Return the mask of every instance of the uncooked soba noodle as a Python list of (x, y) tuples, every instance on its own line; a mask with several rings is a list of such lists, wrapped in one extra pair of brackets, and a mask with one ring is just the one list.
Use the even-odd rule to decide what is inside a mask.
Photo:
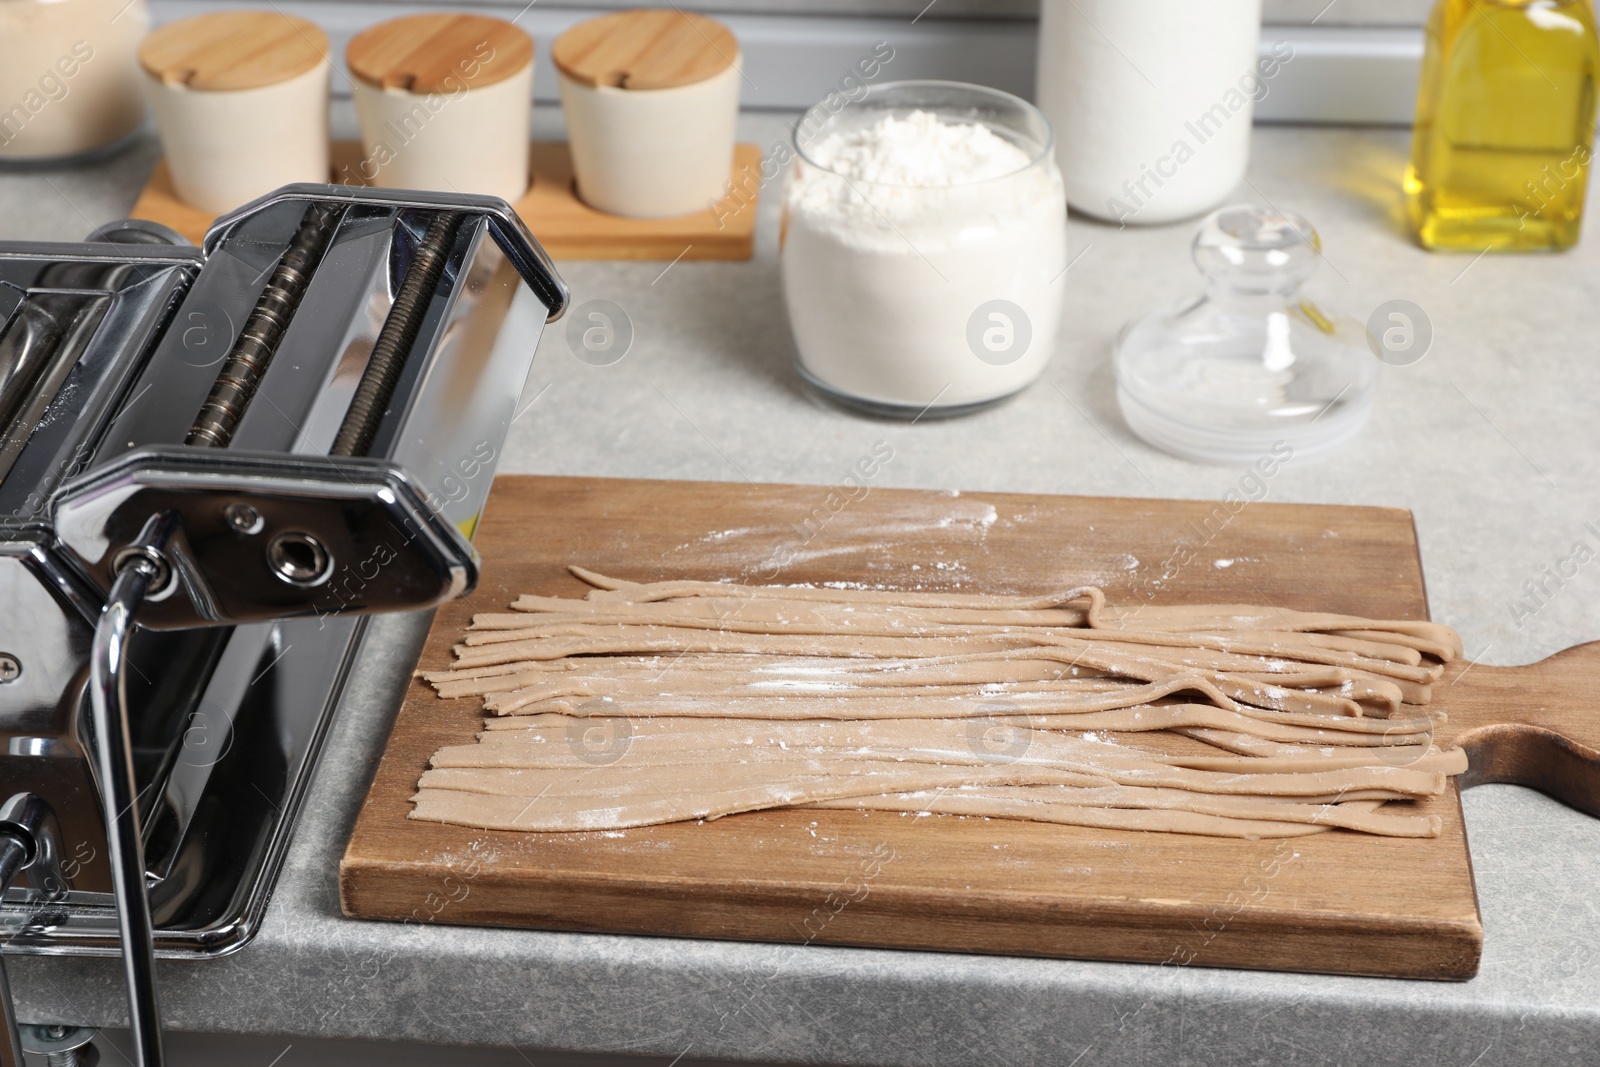
[(487, 720), (475, 743), (441, 748), (421, 779), (410, 817), (494, 829), (536, 831), (612, 830), (776, 808), (849, 809), (1019, 819), (1100, 827), (1254, 838), (1304, 835), (1338, 828), (1388, 836), (1434, 837), (1440, 820), (1416, 807), (1467, 768), (1463, 752), (1433, 745), (1432, 686), (1462, 649), (1456, 632), (1442, 625), (1238, 605), (1113, 607), (1094, 586), (1029, 597), (676, 581), (637, 584), (572, 567), (594, 589), (583, 599), (523, 595), (508, 612), (476, 615), (450, 669), (425, 675), (443, 698), (480, 697)]

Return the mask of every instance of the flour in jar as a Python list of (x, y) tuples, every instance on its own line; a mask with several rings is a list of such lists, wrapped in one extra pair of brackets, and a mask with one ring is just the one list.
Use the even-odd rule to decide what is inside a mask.
[(804, 146), (787, 188), (782, 255), (784, 289), (801, 368), (816, 384), (844, 397), (893, 409), (962, 408), (1011, 395), (1036, 378), (1051, 356), (1062, 305), (1062, 274), (1067, 262), (1064, 191), (1047, 144), (1031, 143), (1015, 131), (928, 110), (901, 113), (863, 109)]

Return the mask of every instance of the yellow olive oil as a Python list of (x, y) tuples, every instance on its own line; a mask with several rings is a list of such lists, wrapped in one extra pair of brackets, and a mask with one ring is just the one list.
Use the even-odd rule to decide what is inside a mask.
[(1422, 245), (1430, 249), (1477, 252), (1566, 249), (1578, 240), (1596, 121), (1596, 84), (1600, 58), (1592, 0), (1438, 0), (1428, 25), (1411, 158), (1404, 184), (1410, 221)]

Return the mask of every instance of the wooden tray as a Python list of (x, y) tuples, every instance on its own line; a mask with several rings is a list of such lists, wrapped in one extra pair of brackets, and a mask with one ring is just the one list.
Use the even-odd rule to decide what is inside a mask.
[[(342, 904), (350, 916), (379, 919), (930, 949), (1461, 980), (1476, 973), (1483, 939), (1457, 791), (1428, 802), (1445, 826), (1436, 840), (1394, 840), (1342, 832), (1257, 842), (952, 817), (849, 812), (761, 812), (707, 822), (603, 833), (527, 834), (473, 830), (405, 819), (416, 781), (439, 746), (469, 742), (482, 723), (477, 700), (445, 701), (413, 682), (341, 865)], [(478, 590), (441, 610), (422, 656), (422, 668), (439, 668), (474, 611), (502, 610), (521, 592), (576, 596), (586, 589), (564, 571), (570, 561), (634, 579), (733, 577), (751, 581), (800, 581), (851, 580), (896, 587), (1026, 592), (1093, 581), (1124, 602), (1161, 575), (1165, 561), (1194, 553), (1157, 591), (1163, 603), (1239, 601), (1385, 617), (1426, 618), (1426, 600), (1410, 512), (1391, 509), (1253, 504), (1234, 514), (1218, 503), (875, 490), (855, 503), (831, 488), (537, 477), (499, 478), (476, 539), (485, 563)], [(1584, 708), (1600, 665), (1600, 646), (1586, 646), (1527, 669), (1454, 665), (1435, 702), (1452, 716), (1442, 743), (1464, 742), (1474, 765), (1464, 782), (1522, 781), (1595, 812), (1596, 745), (1568, 739), (1597, 733)]]
[[(566, 142), (533, 142), (530, 147), (531, 187), (513, 207), (552, 258), (582, 260), (745, 260), (753, 256), (759, 182), (748, 177), (760, 175), (760, 149), (754, 144), (737, 144), (732, 178), (744, 196), (732, 195), (717, 208), (678, 218), (641, 220), (606, 214), (588, 206), (576, 196), (570, 153)], [(176, 195), (165, 161), (159, 161), (131, 212), (131, 216), (166, 224), (198, 245), (214, 218), (182, 201)], [(362, 185), (361, 146), (357, 141), (335, 141), (331, 147), (332, 182)]]

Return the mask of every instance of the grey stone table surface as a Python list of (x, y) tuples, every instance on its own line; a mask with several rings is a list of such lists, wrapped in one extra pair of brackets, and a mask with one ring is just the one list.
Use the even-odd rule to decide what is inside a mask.
[[(1524, 789), (1485, 786), (1464, 797), (1487, 942), (1479, 977), (1455, 984), (923, 953), (361, 923), (339, 916), (336, 865), (422, 635), (422, 619), (376, 624), (258, 938), (224, 960), (160, 966), (168, 1024), (179, 1029), (352, 1036), (745, 1060), (882, 1064), (1414, 1064), (1480, 1067), (1574, 1063), (1600, 1047), (1600, 825)], [(1373, 420), (1356, 442), (1326, 460), (1290, 462), (1270, 484), (1270, 500), (1404, 506), (1414, 511), (1434, 616), (1461, 629), (1469, 653), (1495, 664), (1525, 663), (1600, 635), (1600, 566), (1559, 565), (1579, 541), (1600, 549), (1600, 484), (1594, 476), (1600, 421), (1600, 238), (1553, 256), (1429, 256), (1406, 239), (1396, 209), (1407, 139), (1403, 131), (1260, 128), (1243, 199), (1302, 211), (1319, 227), (1325, 250), (1315, 294), (1361, 318), (1392, 297), (1416, 301), (1432, 320), (1433, 349), (1416, 365), (1385, 369)], [(788, 326), (778, 277), (775, 184), (764, 191), (756, 259), (747, 263), (562, 263), (577, 300), (610, 299), (626, 310), (636, 334), (626, 359), (604, 368), (578, 361), (560, 323), (545, 334), (502, 471), (835, 484), (878, 439), (895, 452), (875, 485), (1219, 499), (1240, 473), (1171, 459), (1141, 444), (1119, 419), (1108, 354), (1120, 324), (1153, 304), (1191, 292), (1199, 279), (1186, 254), (1192, 225), (1123, 230), (1074, 220), (1065, 322), (1044, 380), (1004, 406), (963, 420), (909, 425), (861, 420), (809, 399), (791, 368)], [(68, 240), (127, 210), (156, 153), (148, 140), (85, 170), (0, 173), (0, 237)], [(24, 1018), (106, 1024), (123, 1016), (120, 984), (108, 961), (17, 958), (11, 968)], [(746, 115), (744, 136), (769, 146), (785, 137), (784, 116)]]

